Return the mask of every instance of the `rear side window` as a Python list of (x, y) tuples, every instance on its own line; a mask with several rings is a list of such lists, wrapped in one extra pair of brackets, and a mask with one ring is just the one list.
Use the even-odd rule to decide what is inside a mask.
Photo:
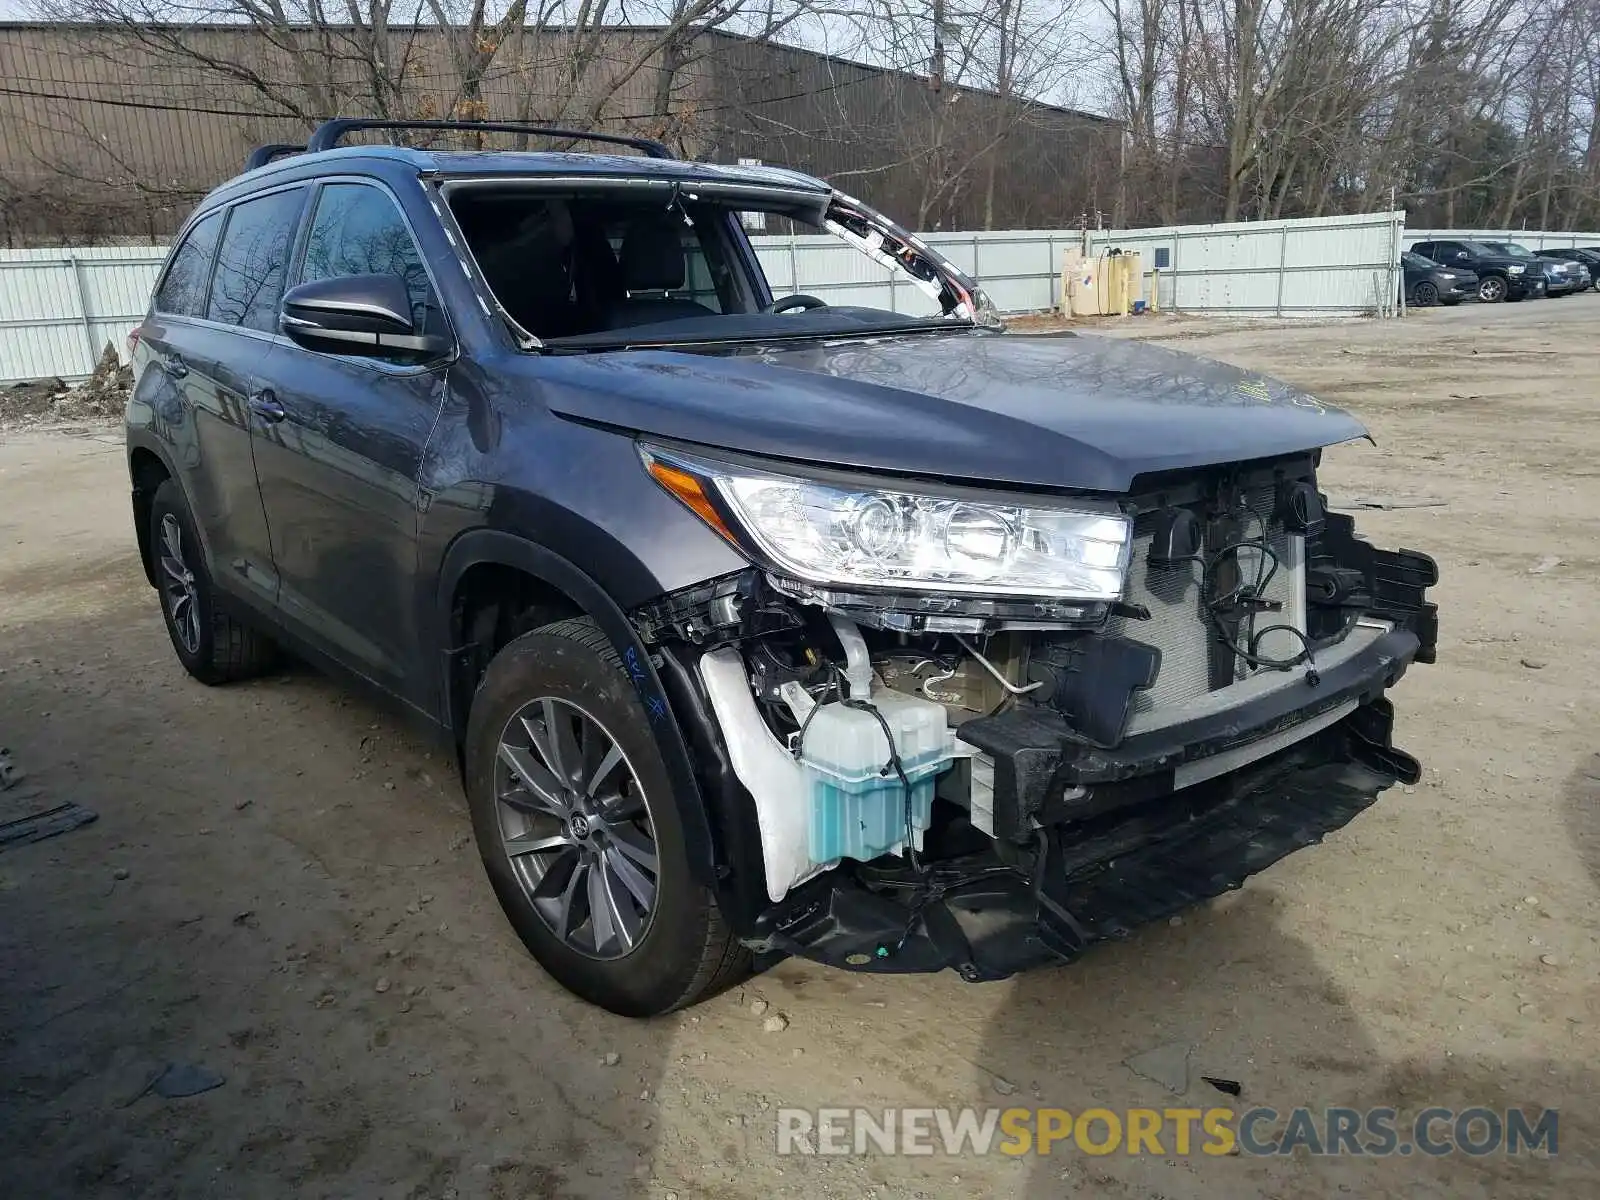
[(308, 236), (300, 279), (301, 283), (353, 275), (383, 274), (396, 276), (404, 282), (410, 295), (413, 321), (418, 330), (443, 334), (442, 317), (420, 254), (397, 205), (389, 195), (376, 187), (357, 183), (332, 183), (321, 187)]
[(206, 316), (213, 320), (269, 332), (277, 331), (277, 311), (305, 189), (296, 188), (236, 204), (230, 211), (213, 274)]
[(222, 212), (208, 214), (193, 226), (174, 254), (168, 270), (155, 295), (154, 306), (157, 312), (186, 316), (202, 316), (205, 308), (206, 286), (218, 235), (222, 227)]

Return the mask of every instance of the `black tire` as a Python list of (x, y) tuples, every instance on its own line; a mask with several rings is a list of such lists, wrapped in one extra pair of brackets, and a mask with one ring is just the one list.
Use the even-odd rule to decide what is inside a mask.
[[(152, 574), (156, 580), (164, 622), (176, 655), (189, 675), (208, 685), (217, 685), (260, 675), (276, 663), (279, 651), (269, 637), (225, 612), (210, 578), (195, 527), (179, 484), (170, 478), (159, 485), (152, 499), (150, 541)], [(165, 527), (169, 519), (175, 522), (179, 533), (180, 565), (188, 572), (186, 603), (174, 598), (174, 590), (180, 583), (165, 562)], [(192, 620), (186, 610), (193, 608)]]
[[(465, 782), (474, 831), (484, 866), (502, 909), (530, 953), (554, 979), (576, 995), (612, 1012), (629, 1017), (652, 1017), (697, 1003), (747, 975), (751, 958), (727, 926), (713, 894), (691, 876), (683, 830), (669, 776), (647, 714), (612, 645), (593, 620), (581, 617), (545, 626), (508, 642), (493, 659), (473, 700), (467, 731)], [(655, 901), (650, 920), (637, 944), (620, 957), (596, 958), (567, 943), (536, 909), (503, 846), (495, 768), (506, 727), (529, 702), (546, 698), (576, 704), (598, 721), (626, 756), (642, 790), (655, 837), (657, 861)]]
[(1417, 283), (1414, 289), (1414, 303), (1420, 307), (1432, 306), (1439, 302), (1439, 294), (1436, 286), (1430, 282), (1424, 280)]
[(1484, 303), (1498, 303), (1504, 301), (1507, 297), (1508, 288), (1505, 280), (1498, 276), (1486, 275), (1479, 282), (1478, 299)]
[(1439, 302), (1442, 306), (1453, 307), (1458, 305), (1462, 302), (1462, 298), (1458, 296), (1459, 297), (1441, 298)]

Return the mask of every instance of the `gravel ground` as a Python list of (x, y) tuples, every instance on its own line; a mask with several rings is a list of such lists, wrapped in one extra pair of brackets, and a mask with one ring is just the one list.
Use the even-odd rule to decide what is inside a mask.
[[(1396, 790), (1325, 844), (1286, 859), (1238, 893), (1064, 968), (987, 986), (941, 977), (856, 977), (792, 961), (685, 1015), (631, 1024), (568, 999), (531, 964), (501, 918), (478, 866), (451, 766), (386, 713), (304, 669), (225, 690), (194, 685), (177, 667), (134, 555), (120, 442), (112, 433), (13, 432), (0, 439), (0, 723), (35, 803), (76, 801), (100, 814), (95, 824), (0, 856), (0, 1196), (771, 1197), (1502, 1197), (1600, 1193), (1597, 941), (1600, 802), (1596, 589), (1600, 582), (1600, 295), (1424, 314), (1402, 323), (1224, 329), (1206, 322), (1120, 327), (1273, 373), (1359, 412), (1378, 441), (1329, 451), (1323, 480), (1339, 498), (1429, 504), (1363, 514), (1371, 539), (1433, 552), (1442, 569), (1440, 664), (1415, 669), (1397, 689), (1398, 742), (1427, 766), (1421, 785)], [(1121, 1062), (1171, 1040), (1191, 1043), (1194, 1071), (1240, 1080), (1244, 1105), (1560, 1106), (1560, 1153), (1552, 1158), (1085, 1157), (778, 1158), (772, 1108), (782, 1105), (1208, 1105), (1220, 1098), (1198, 1080), (1181, 1102)], [(146, 1087), (167, 1062), (199, 1064), (226, 1081), (203, 1095), (166, 1100)]]

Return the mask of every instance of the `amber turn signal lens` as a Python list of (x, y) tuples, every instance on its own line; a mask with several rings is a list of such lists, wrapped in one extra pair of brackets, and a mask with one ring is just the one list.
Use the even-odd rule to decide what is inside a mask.
[(731, 543), (737, 544), (737, 540), (706, 494), (702, 482), (694, 475), (652, 457), (648, 464), (648, 469), (657, 482), (681, 501), (707, 524)]

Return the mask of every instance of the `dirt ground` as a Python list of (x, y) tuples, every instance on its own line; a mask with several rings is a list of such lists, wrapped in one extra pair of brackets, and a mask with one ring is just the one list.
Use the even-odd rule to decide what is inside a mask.
[[(1600, 733), (1593, 682), (1600, 676), (1600, 294), (1549, 302), (1426, 313), (1402, 322), (1222, 330), (1204, 321), (1127, 329), (1278, 375), (1360, 413), (1378, 441), (1329, 451), (1323, 479), (1338, 498), (1432, 504), (1362, 513), (1361, 527), (1378, 544), (1423, 548), (1440, 560), (1441, 661), (1414, 670), (1397, 689), (1398, 742), (1426, 764), (1422, 784), (1392, 792), (1328, 843), (1289, 857), (1235, 895), (1064, 967), (989, 986), (941, 977), (858, 977), (792, 961), (689, 1013), (645, 1024), (610, 1017), (564, 995), (530, 962), (501, 917), (479, 868), (452, 768), (388, 715), (305, 669), (223, 690), (193, 684), (179, 669), (134, 556), (121, 447), (113, 432), (15, 432), (0, 439), (0, 734), (41, 798), (89, 806), (97, 823), (0, 854), (0, 1188), (3, 1196), (810, 1197), (1480, 1197), (1600, 1195), (1600, 921)], [(1127, 1056), (1176, 1039), (1193, 1044), (1192, 1106), (1219, 1101), (1199, 1073), (1239, 1079), (1245, 1105), (1559, 1106), (1560, 1153), (1552, 1158), (1085, 1157), (777, 1157), (775, 1106), (1160, 1105), (1180, 1101), (1122, 1065)], [(166, 1100), (145, 1087), (165, 1062), (195, 1063), (226, 1077), (221, 1088)], [(789, 1022), (766, 1033), (759, 1000)]]

